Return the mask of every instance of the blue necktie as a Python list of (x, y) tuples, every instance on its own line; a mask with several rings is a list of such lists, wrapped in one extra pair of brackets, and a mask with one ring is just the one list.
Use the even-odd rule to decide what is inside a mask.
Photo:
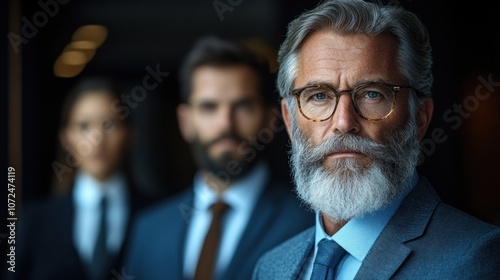
[(339, 244), (332, 240), (322, 239), (318, 244), (318, 249), (314, 263), (313, 270), (310, 280), (321, 280), (334, 279), (335, 275), (335, 268), (342, 257), (346, 252)]

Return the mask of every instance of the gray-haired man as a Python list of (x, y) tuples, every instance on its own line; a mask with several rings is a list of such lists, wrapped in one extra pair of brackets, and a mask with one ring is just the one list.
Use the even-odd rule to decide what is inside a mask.
[(419, 153), (419, 142), (424, 136), (432, 116), (433, 106), (430, 91), (432, 81), (431, 66), (431, 51), (427, 31), (416, 16), (400, 7), (353, 0), (325, 1), (314, 9), (303, 14), (290, 23), (287, 37), (280, 50), (278, 84), (282, 99), (282, 109), (289, 134), (292, 140), (292, 165), (297, 193), (302, 200), (316, 211), (316, 225), (269, 252), (261, 258), (254, 272), (254, 279), (496, 279), (500, 276), (500, 228), (485, 223), (441, 202), (428, 181), (415, 170)]

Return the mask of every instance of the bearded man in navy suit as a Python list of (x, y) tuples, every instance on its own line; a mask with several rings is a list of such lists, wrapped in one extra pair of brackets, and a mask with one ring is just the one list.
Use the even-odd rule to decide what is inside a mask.
[(441, 202), (428, 180), (416, 172), (420, 142), (424, 137), (433, 112), (433, 102), (431, 98), (431, 49), (427, 32), (417, 16), (398, 6), (358, 0), (326, 0), (313, 10), (304, 13), (289, 24), (287, 37), (280, 49), (278, 83), (285, 123), (292, 141), (292, 165), (297, 192), (303, 201), (316, 210), (316, 225), (284, 243), (263, 256), (255, 270), (253, 279), (500, 279), (500, 228), (483, 222)]
[(132, 236), (132, 244), (127, 256), (126, 273), (141, 279), (250, 279), (257, 260), (266, 251), (314, 224), (314, 214), (301, 207), (293, 192), (292, 186), (278, 180), (260, 153), (273, 136), (272, 131), (285, 130), (279, 112), (272, 105), (276, 99), (266, 87), (270, 79), (267, 65), (262, 63), (253, 52), (239, 44), (208, 36), (200, 40), (189, 53), (181, 70), (182, 103), (178, 108), (179, 127), (185, 140), (190, 144), (199, 167), (192, 186), (182, 193), (148, 210), (137, 219)]

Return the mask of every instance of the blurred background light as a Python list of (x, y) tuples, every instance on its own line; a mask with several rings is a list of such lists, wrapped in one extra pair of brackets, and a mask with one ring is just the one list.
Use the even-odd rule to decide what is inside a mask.
[(53, 68), (55, 77), (66, 78), (74, 77), (81, 73), (85, 66), (94, 56), (96, 52), (96, 49), (102, 45), (106, 39), (108, 32), (106, 27), (102, 25), (83, 25), (74, 31), (71, 41), (66, 46), (55, 62)]
[(59, 58), (63, 64), (70, 65), (82, 65), (87, 63), (88, 62), (87, 57), (83, 52), (74, 50), (70, 50), (72, 51), (67, 51), (63, 52)]
[[(65, 56), (68, 56), (66, 55), (61, 55), (56, 61), (53, 68), (55, 77), (65, 78), (69, 78), (74, 77), (81, 73), (84, 68), (85, 68), (85, 64), (68, 64), (63, 60), (66, 60)], [(63, 53), (66, 54), (68, 53)]]
[(87, 62), (91, 60), (94, 56), (96, 52), (96, 45), (94, 42), (90, 41), (75, 41), (77, 42), (72, 42), (67, 45), (63, 51), (63, 52), (72, 51), (78, 51), (82, 53), (86, 56)]
[(80, 27), (73, 33), (72, 40), (73, 42), (84, 41), (90, 41), (95, 43), (96, 47), (97, 47), (101, 46), (104, 41), (105, 41), (108, 34), (108, 31), (106, 27), (102, 25), (85, 25)]

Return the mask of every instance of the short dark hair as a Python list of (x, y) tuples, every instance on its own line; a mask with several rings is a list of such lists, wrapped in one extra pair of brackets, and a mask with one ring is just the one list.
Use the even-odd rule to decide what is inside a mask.
[(192, 77), (195, 70), (201, 66), (211, 66), (220, 67), (240, 65), (244, 65), (249, 67), (254, 70), (258, 77), (259, 81), (259, 90), (263, 98), (266, 103), (272, 103), (278, 99), (273, 96), (271, 77), (267, 60), (261, 59), (251, 50), (239, 42), (224, 40), (214, 36), (208, 36), (199, 39), (191, 50), (187, 55), (181, 66), (179, 77), (180, 81), (181, 99), (182, 102), (188, 102), (190, 96), (192, 91)]

